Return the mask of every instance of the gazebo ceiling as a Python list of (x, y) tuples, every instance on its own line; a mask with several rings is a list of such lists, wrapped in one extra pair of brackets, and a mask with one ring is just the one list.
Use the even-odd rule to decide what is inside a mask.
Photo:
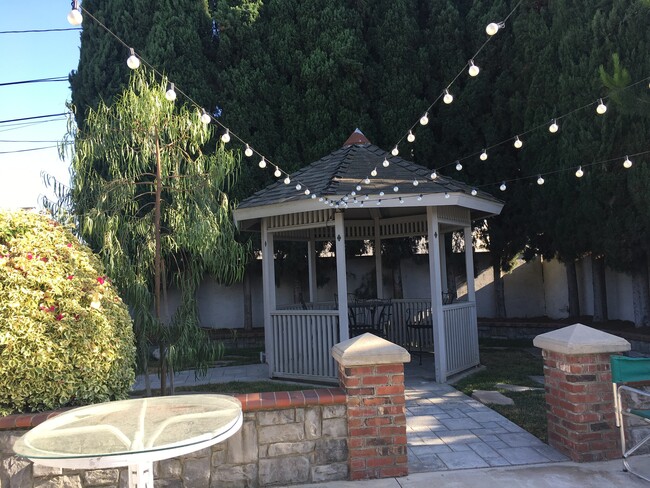
[[(371, 209), (376, 217), (385, 218), (424, 214), (429, 206), (457, 206), (470, 210), (472, 220), (498, 214), (504, 203), (483, 191), (471, 196), (472, 187), (464, 183), (439, 175), (435, 180), (431, 180), (431, 170), (389, 153), (370, 143), (361, 132), (357, 129), (341, 148), (290, 175), (291, 184), (285, 184), (282, 179), (257, 192), (240, 203), (234, 213), (238, 225), (244, 230), (257, 230), (261, 218), (331, 209), (321, 201), (321, 197), (340, 203), (339, 207), (345, 207), (346, 219), (370, 219)], [(388, 168), (383, 166), (384, 159), (390, 161)], [(370, 176), (374, 168), (378, 176)], [(305, 189), (309, 189), (310, 195), (305, 195)], [(295, 189), (297, 184), (301, 186), (300, 190)], [(367, 177), (369, 184), (363, 183)], [(356, 190), (359, 184), (362, 190)], [(357, 203), (353, 203), (356, 196)]]

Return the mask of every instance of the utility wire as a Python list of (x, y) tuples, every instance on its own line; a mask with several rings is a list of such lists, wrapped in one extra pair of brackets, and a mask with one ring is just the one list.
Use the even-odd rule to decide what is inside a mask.
[(0, 31), (0, 34), (13, 34), (36, 33), (58, 32), (71, 31), (81, 31), (82, 28), (66, 28), (44, 29), (40, 29), (20, 30)]
[(67, 115), (67, 111), (63, 113), (53, 114), (28, 117), (13, 119), (1, 120), (0, 123), (1, 124), (13, 122), (18, 122), (22, 121), (38, 119), (54, 117)]
[(68, 81), (68, 76), (63, 77), (54, 77), (37, 79), (17, 81), (11, 82), (0, 83), (0, 86), (6, 86), (24, 84), (32, 83), (55, 82), (59, 82)]
[(35, 151), (49, 149), (55, 148), (58, 146), (54, 145), (51, 145), (53, 146), (48, 146), (33, 148), (24, 149), (20, 150), (6, 151), (0, 152), (0, 155), (9, 154), (19, 153)]

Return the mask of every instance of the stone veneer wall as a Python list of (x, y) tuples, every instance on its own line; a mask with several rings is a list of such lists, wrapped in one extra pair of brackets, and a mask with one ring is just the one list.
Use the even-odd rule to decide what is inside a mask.
[[(250, 488), (348, 479), (347, 413), (346, 396), (341, 388), (237, 395), (242, 403), (244, 420), (241, 430), (226, 441), (192, 454), (154, 463), (155, 484), (159, 488)], [(127, 486), (127, 469), (77, 470), (50, 468), (36, 465), (13, 454), (12, 444), (30, 428), (58, 413), (51, 412), (32, 415), (16, 415), (0, 418), (0, 487), (5, 488), (89, 488), (93, 487), (123, 488)]]

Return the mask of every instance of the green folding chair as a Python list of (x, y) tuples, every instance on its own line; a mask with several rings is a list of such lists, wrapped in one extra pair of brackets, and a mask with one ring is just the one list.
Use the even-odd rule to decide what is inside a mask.
[(624, 399), (629, 397), (629, 393), (634, 393), (645, 399), (646, 397), (650, 402), (650, 392), (639, 389), (625, 384), (625, 383), (650, 382), (650, 358), (632, 358), (624, 356), (611, 356), (611, 368), (616, 418), (616, 424), (620, 431), (623, 463), (626, 470), (650, 482), (650, 479), (647, 474), (642, 474), (631, 467), (627, 458), (650, 440), (650, 433), (628, 449), (626, 449), (626, 426), (624, 421), (626, 417), (638, 419), (650, 426), (650, 409), (632, 408), (624, 404)]

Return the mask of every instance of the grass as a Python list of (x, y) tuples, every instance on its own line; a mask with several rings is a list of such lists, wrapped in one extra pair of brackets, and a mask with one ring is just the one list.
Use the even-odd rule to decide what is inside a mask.
[(528, 341), (482, 341), (480, 349), (481, 362), (485, 369), (458, 381), (454, 386), (467, 395), (471, 395), (474, 390), (486, 390), (497, 391), (514, 400), (513, 406), (490, 405), (490, 407), (545, 442), (547, 442), (547, 428), (545, 394), (544, 389), (522, 392), (512, 392), (495, 386), (500, 383), (540, 388), (539, 384), (529, 378), (543, 375), (543, 363), (541, 355), (534, 354), (528, 348), (532, 349), (532, 343)]

